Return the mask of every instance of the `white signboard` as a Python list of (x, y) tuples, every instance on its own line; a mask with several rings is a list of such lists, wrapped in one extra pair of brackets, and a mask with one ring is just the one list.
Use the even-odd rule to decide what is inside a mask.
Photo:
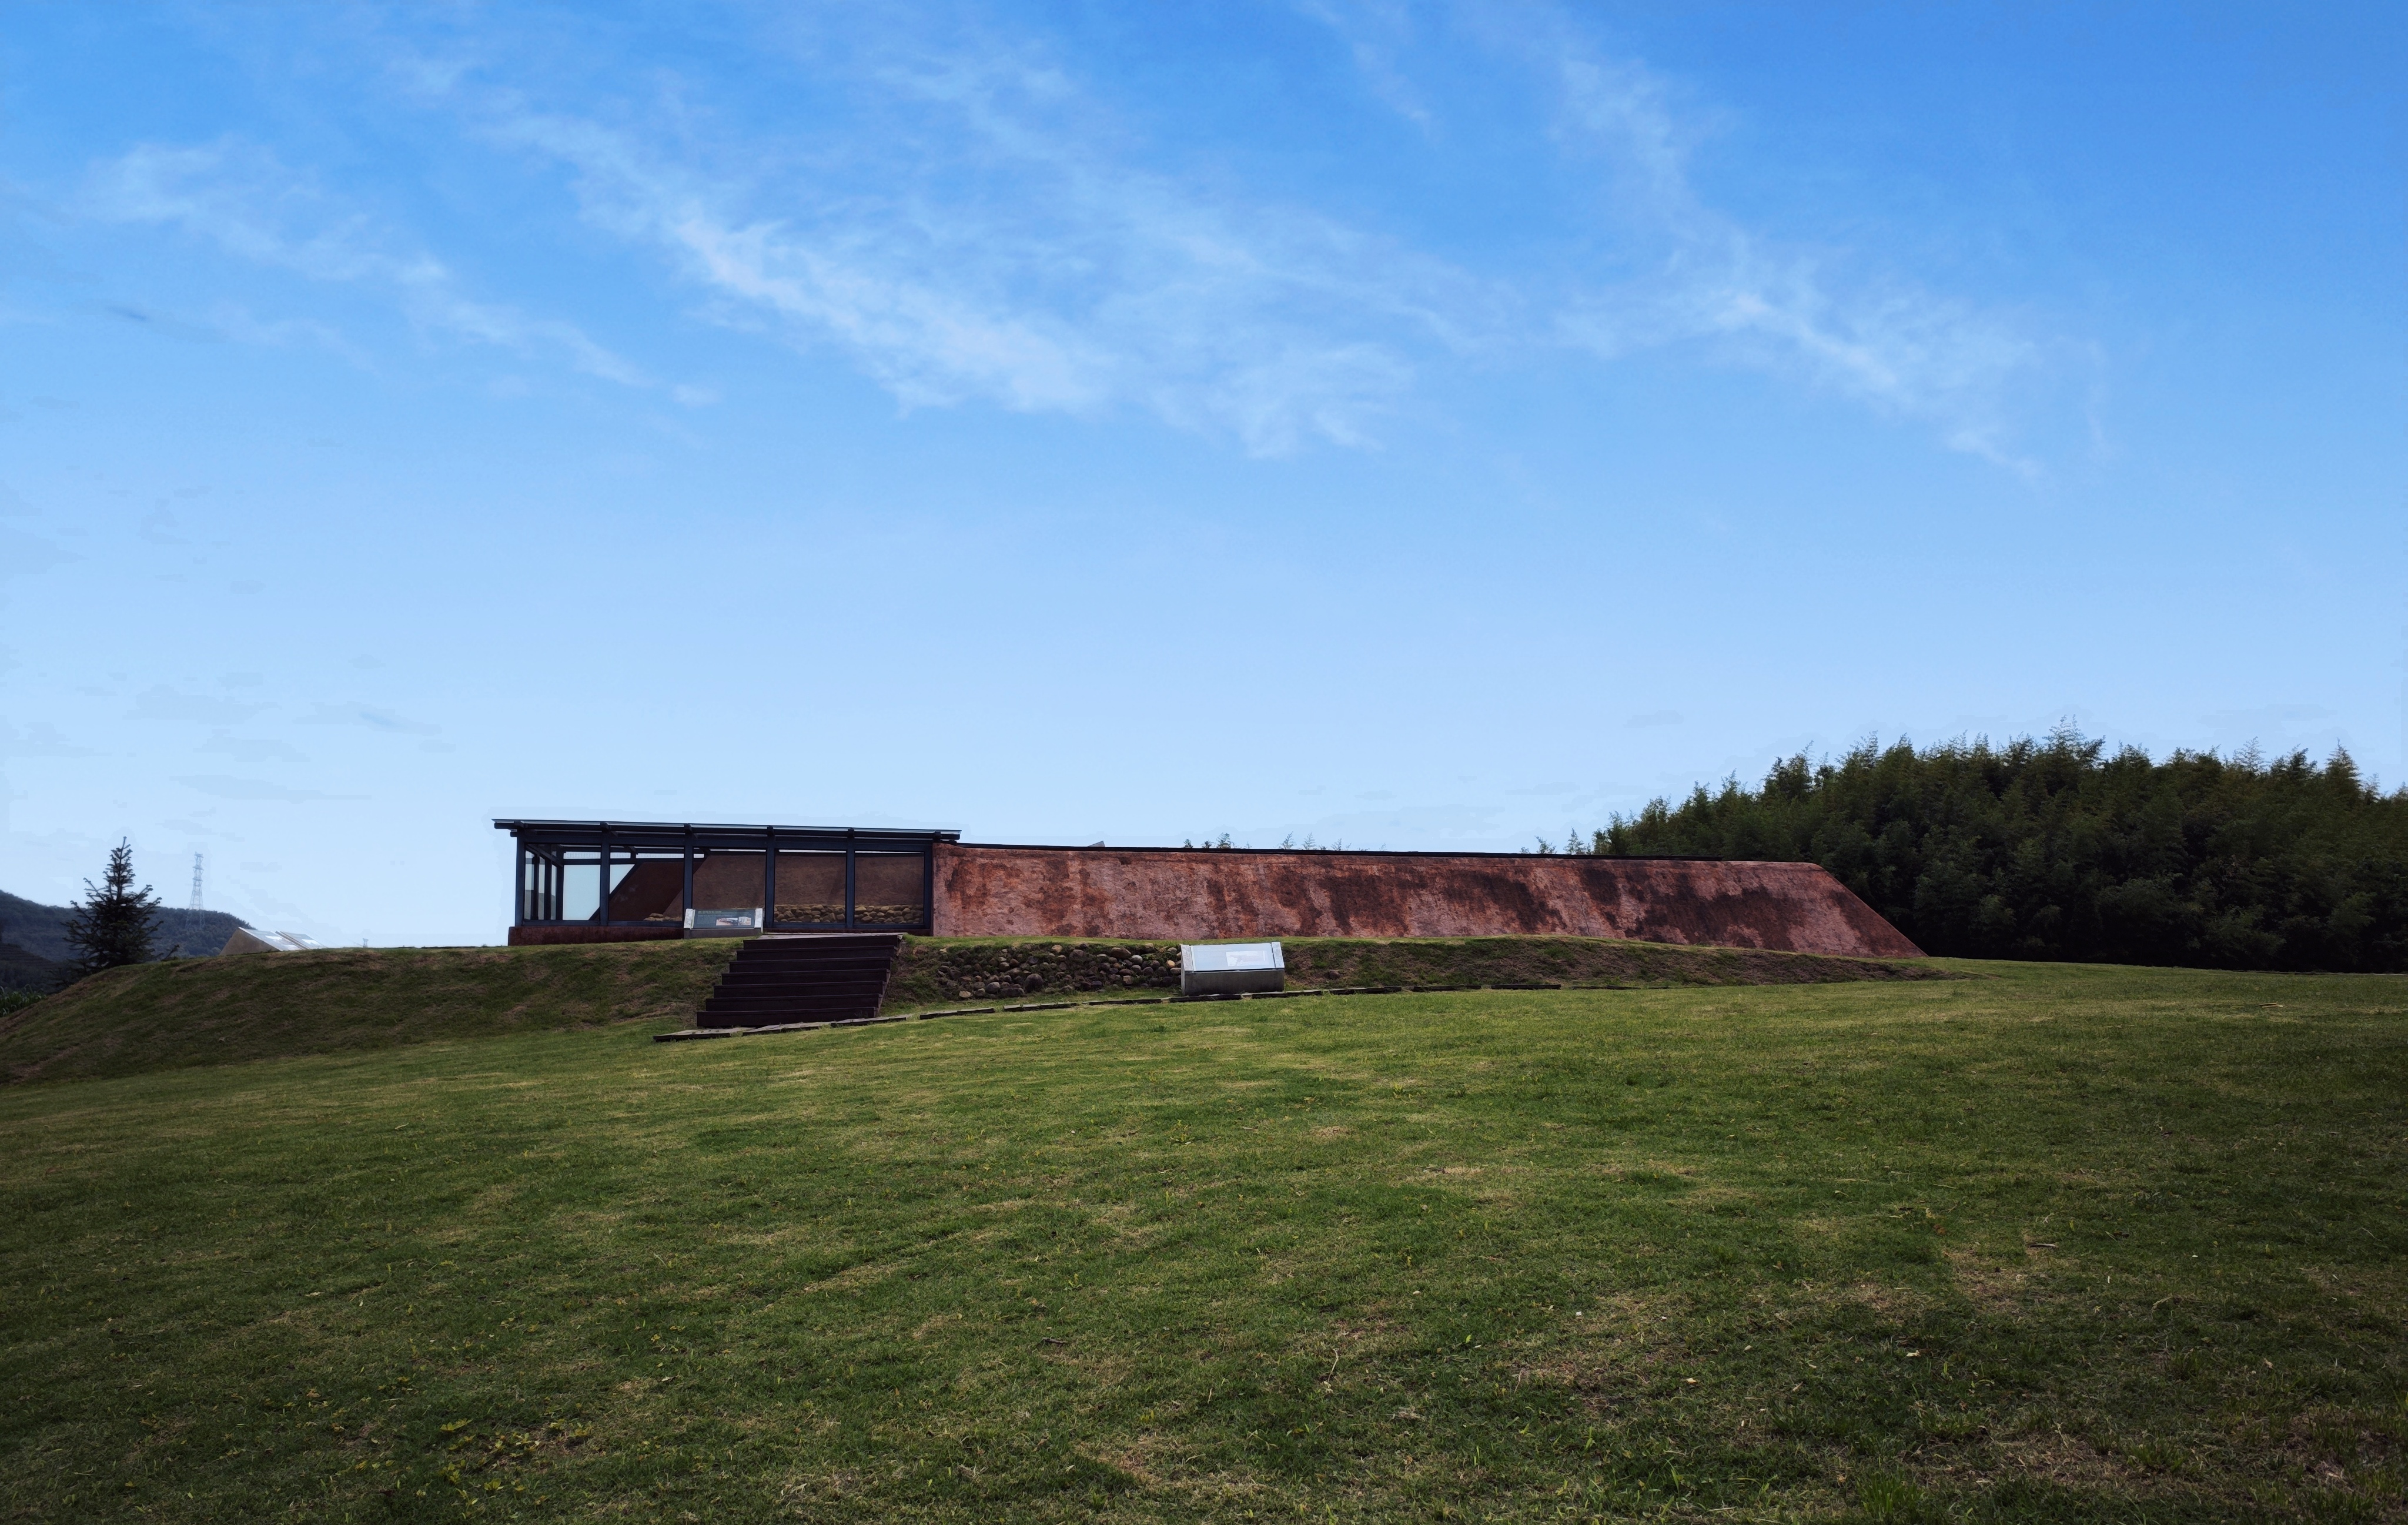
[(1283, 946), (1278, 942), (1214, 944), (1182, 944), (1182, 990), (1184, 995), (1230, 994), (1283, 989), (1284, 981)]

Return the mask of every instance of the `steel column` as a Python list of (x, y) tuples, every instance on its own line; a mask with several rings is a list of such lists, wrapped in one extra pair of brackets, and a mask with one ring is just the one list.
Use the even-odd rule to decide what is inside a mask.
[(848, 931), (855, 928), (856, 872), (856, 850), (853, 832), (848, 829), (845, 853), (844, 906), (844, 926)]

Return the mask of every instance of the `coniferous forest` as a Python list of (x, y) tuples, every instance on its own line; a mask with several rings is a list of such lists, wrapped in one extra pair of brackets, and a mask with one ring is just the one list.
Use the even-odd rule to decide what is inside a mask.
[(2178, 752), (2164, 761), (2066, 731), (2006, 743), (1864, 744), (1836, 760), (1813, 762), (1802, 755), (1777, 762), (1755, 790), (1727, 780), (1718, 791), (1700, 786), (1677, 807), (1663, 798), (1596, 833), (1589, 849), (1599, 854), (1813, 861), (1825, 867), (1931, 955), (2272, 970), (2398, 971), (2408, 969), (2408, 789), (2378, 793), (2342, 751), (2319, 766), (2302, 752), (2274, 758)]

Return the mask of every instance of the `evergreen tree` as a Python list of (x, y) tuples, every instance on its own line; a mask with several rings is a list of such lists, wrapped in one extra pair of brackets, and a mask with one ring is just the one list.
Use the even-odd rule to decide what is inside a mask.
[(116, 967), (148, 961), (152, 957), (159, 903), (150, 885), (135, 892), (130, 847), (123, 840), (110, 853), (103, 885), (97, 888), (86, 880), (86, 899), (71, 911), (64, 936), (77, 953), (72, 967), (78, 978)]

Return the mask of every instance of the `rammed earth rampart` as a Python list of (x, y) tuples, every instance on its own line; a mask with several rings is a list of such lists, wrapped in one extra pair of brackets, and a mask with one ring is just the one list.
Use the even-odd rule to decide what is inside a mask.
[(1181, 941), (1268, 938), (1469, 938), (1509, 936), (1594, 938), (1877, 958), (1919, 957), (1921, 950), (1816, 864), (1510, 854), (965, 844), (952, 832), (831, 827), (496, 821), (518, 840), (512, 943), (644, 941), (681, 937), (686, 909), (759, 908), (771, 931), (888, 930), (950, 938), (1010, 937)]
[(1573, 936), (1872, 957), (1919, 957), (1921, 951), (1826, 870), (1813, 864), (1619, 858), (1576, 856), (987, 846), (948, 842), (936, 850), (933, 934), (941, 937), (1043, 936), (1193, 940), (1235, 938)]

